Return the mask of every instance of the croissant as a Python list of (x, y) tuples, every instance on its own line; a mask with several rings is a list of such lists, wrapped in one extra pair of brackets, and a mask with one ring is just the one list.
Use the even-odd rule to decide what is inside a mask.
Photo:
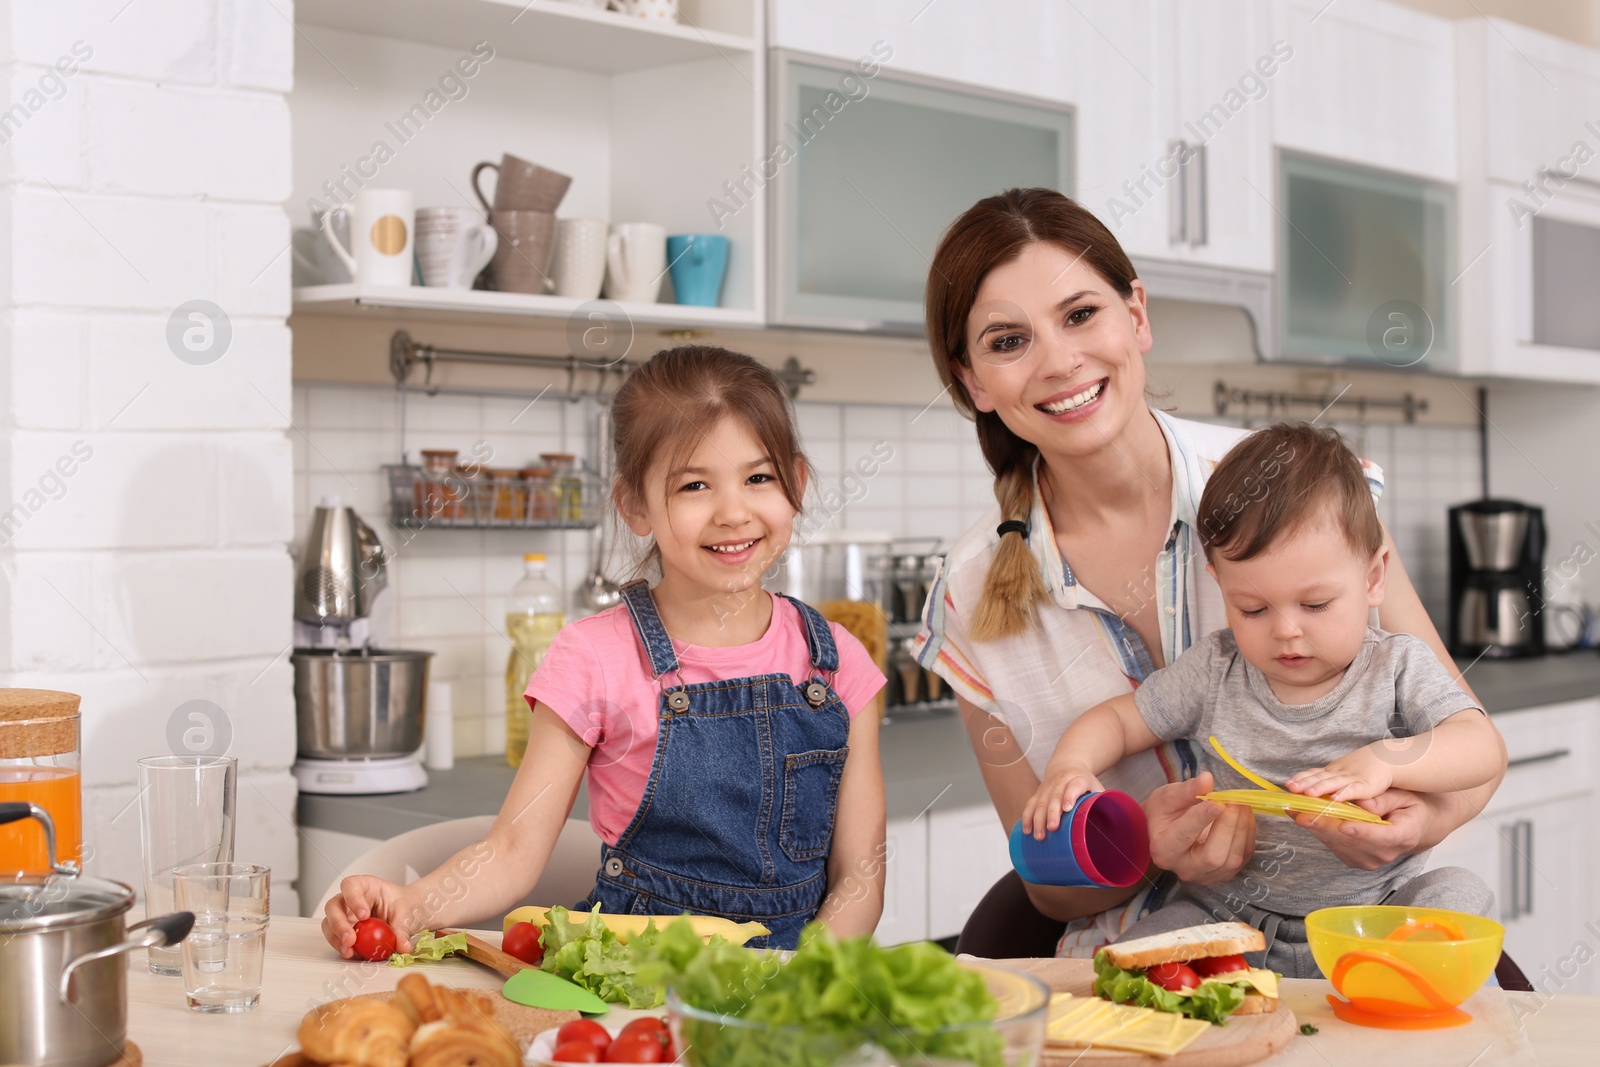
[(493, 1033), (440, 1021), (420, 1027), (413, 1037), (410, 1052), (410, 1067), (519, 1067), (522, 1058), (515, 1045), (503, 1032)]
[(433, 987), (422, 974), (410, 973), (400, 979), (396, 988), (395, 1001), (414, 1025), (419, 1026), (442, 1019), (443, 1011)]
[(323, 1005), (307, 1013), (298, 1030), (298, 1039), (304, 1053), (320, 1064), (347, 1064), (353, 1067), (406, 1067), (408, 1046), (416, 1027), (402, 1010), (390, 1003), (366, 998), (354, 998)]

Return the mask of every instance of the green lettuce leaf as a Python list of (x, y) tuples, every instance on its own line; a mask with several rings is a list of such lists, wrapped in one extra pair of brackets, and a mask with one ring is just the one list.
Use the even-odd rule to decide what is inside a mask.
[(824, 1067), (853, 1054), (865, 1041), (881, 1046), (897, 1062), (958, 1062), (997, 1067), (1003, 1062), (1001, 1036), (988, 1026), (936, 1034), (942, 1028), (991, 1020), (999, 1008), (981, 976), (966, 968), (938, 946), (925, 942), (882, 948), (869, 937), (838, 939), (821, 923), (813, 923), (803, 932), (798, 949), (786, 962), (777, 954), (739, 948), (717, 938), (702, 946), (685, 924), (668, 924), (639, 973), (670, 984), (682, 1002), (707, 1013), (737, 1016), (754, 1027), (734, 1027), (689, 1018), (684, 1021), (685, 1045), (696, 1067), (737, 1067), (757, 1063), (779, 1067)]
[(435, 936), (431, 931), (423, 930), (412, 938), (412, 953), (394, 953), (389, 959), (389, 965), (399, 967), (408, 966), (419, 961), (437, 961), (451, 954), (467, 952), (467, 935), (463, 932), (457, 932), (441, 937)]
[(1238, 1009), (1251, 987), (1246, 983), (1226, 984), (1214, 981), (1205, 981), (1194, 990), (1181, 994), (1166, 990), (1155, 984), (1141, 973), (1121, 969), (1102, 952), (1095, 955), (1094, 964), (1097, 976), (1092, 992), (1116, 1003), (1134, 1004), (1180, 1014), (1224, 1026), (1226, 1018)]
[(639, 980), (638, 962), (646, 956), (661, 933), (652, 921), (642, 933), (625, 945), (602, 921), (598, 904), (583, 924), (573, 924), (565, 907), (552, 907), (540, 931), (544, 954), (540, 967), (544, 970), (568, 979), (588, 989), (607, 1002), (625, 1004), (632, 1009), (645, 1009), (659, 1006), (664, 1001), (664, 986)]

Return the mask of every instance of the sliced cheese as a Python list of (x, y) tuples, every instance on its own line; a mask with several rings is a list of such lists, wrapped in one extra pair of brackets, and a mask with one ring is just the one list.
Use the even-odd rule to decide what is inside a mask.
[(1273, 999), (1279, 998), (1279, 975), (1271, 970), (1255, 968), (1241, 970), (1209, 976), (1203, 981), (1212, 981), (1224, 984), (1246, 983), (1263, 995)]
[(1095, 998), (1056, 994), (1051, 1000), (1047, 1025), (1047, 1039), (1050, 1044), (1078, 1047), (1100, 1047), (1167, 1057), (1181, 1051), (1210, 1028), (1210, 1023), (1135, 1005), (1119, 1005)]

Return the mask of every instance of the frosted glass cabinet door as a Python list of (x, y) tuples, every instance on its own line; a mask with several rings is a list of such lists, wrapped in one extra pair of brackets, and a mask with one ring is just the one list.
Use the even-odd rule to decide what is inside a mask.
[(1279, 237), (1283, 323), (1282, 359), (1368, 363), (1422, 369), (1446, 369), (1454, 364), (1450, 286), (1454, 267), (1454, 191), (1436, 183), (1353, 167), (1285, 155), (1281, 157)]
[(956, 90), (881, 71), (868, 80), (851, 66), (801, 60), (777, 52), (773, 164), (774, 197), (772, 254), (775, 318), (788, 325), (920, 331), (922, 322), (921, 300), (933, 254), (944, 229), (977, 200), (1016, 186), (1043, 186), (1070, 192), (1072, 149), (1071, 109), (968, 89)]

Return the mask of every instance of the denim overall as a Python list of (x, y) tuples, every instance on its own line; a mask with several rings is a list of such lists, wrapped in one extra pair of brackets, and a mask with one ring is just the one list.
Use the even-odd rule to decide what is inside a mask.
[(637, 812), (614, 846), (604, 846), (596, 885), (585, 906), (597, 903), (608, 913), (676, 915), (686, 911), (766, 924), (772, 934), (750, 941), (751, 947), (795, 948), (802, 927), (816, 915), (827, 889), (827, 864), (842, 772), (848, 751), (849, 713), (829, 683), (839, 667), (838, 653), (827, 623), (813, 608), (791, 599), (803, 619), (814, 676), (801, 686), (784, 672), (700, 683), (669, 685), (680, 665), (645, 582), (627, 584), (621, 592), (660, 689), (658, 734), (652, 768)]

